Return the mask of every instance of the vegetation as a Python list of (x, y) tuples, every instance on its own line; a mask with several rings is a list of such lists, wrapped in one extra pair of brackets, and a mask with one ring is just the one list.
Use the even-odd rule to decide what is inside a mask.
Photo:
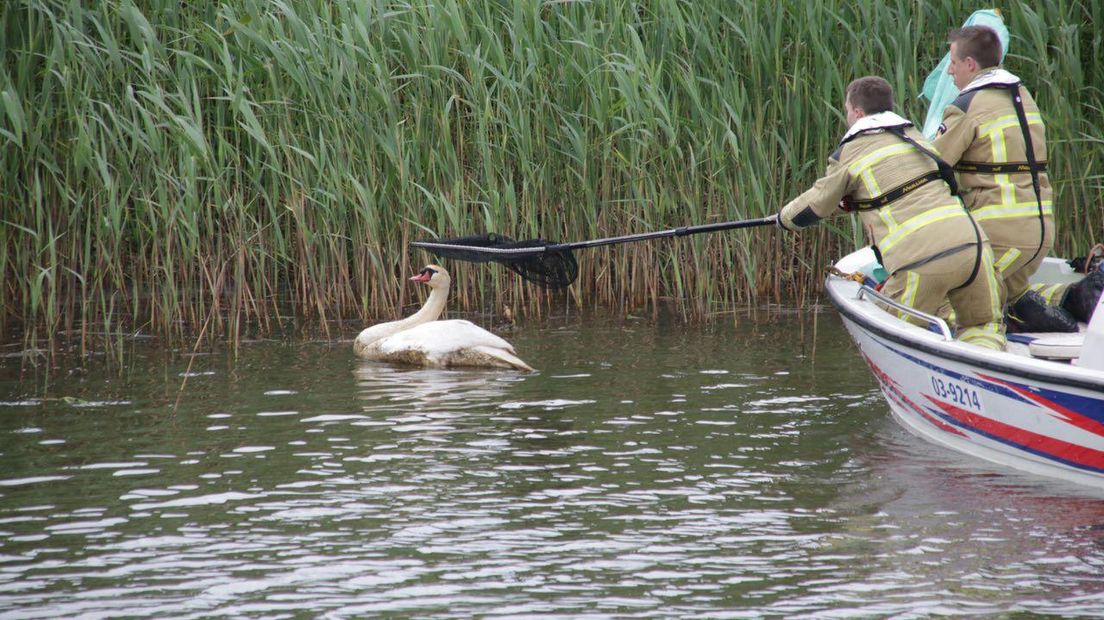
[[(412, 239), (493, 231), (520, 238), (575, 240), (771, 214), (816, 177), (843, 128), (840, 106), (847, 81), (872, 72), (892, 81), (906, 115), (921, 121), (925, 103), (916, 99), (926, 75), (945, 52), (945, 34), (967, 16), (954, 2), (696, 1), (448, 0), (236, 0), (224, 2), (9, 0), (0, 4), (0, 249), (2, 341), (18, 326), (30, 341), (78, 332), (85, 347), (96, 341), (90, 334), (140, 330), (175, 337), (205, 327), (208, 336), (238, 340), (246, 323), (270, 329), (288, 308), (324, 326), (334, 318), (394, 316), (413, 294), (404, 277), (429, 258), (406, 247)], [(798, 237), (762, 229), (589, 250), (579, 255), (582, 273), (567, 302), (636, 308), (674, 297), (692, 317), (771, 299), (803, 303), (817, 293), (826, 261), (862, 236), (852, 221), (846, 219)], [(1060, 251), (1083, 248), (1104, 229), (1101, 197), (1104, 144), (1098, 126), (1104, 104), (1103, 4), (1068, 0), (1042, 0), (1004, 7), (1015, 40), (1006, 65), (1032, 88), (1049, 124), (1052, 175), (1060, 212)], [(500, 267), (453, 264), (459, 305), (536, 313), (564, 299), (538, 290)]]

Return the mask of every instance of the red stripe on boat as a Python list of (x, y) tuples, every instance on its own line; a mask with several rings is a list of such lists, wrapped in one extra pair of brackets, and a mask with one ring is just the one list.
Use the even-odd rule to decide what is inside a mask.
[(967, 435), (955, 427), (932, 415), (910, 399), (898, 388), (898, 384), (877, 366), (865, 353), (860, 350), (861, 354), (876, 378), (887, 391), (887, 396), (896, 397), (898, 403), (906, 406), (941, 430), (963, 437), (967, 437)]
[(977, 431), (1000, 438), (1027, 450), (1047, 456), (1098, 469), (1104, 469), (1104, 451), (1097, 450), (1032, 432), (985, 417), (926, 395), (924, 396), (958, 421)]
[(978, 376), (992, 382), (1005, 386), (1026, 398), (1058, 414), (1060, 420), (1099, 436), (1104, 436), (1104, 425), (1095, 420), (1052, 401), (1022, 386), (993, 377), (978, 373)]

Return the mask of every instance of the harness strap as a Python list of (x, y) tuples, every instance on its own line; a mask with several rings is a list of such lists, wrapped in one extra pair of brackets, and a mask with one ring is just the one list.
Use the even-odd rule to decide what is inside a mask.
[(956, 290), (967, 287), (974, 282), (979, 272), (982, 263), (983, 247), (980, 231), (976, 222), (970, 213), (967, 210), (967, 215), (973, 227), (975, 233), (977, 250), (976, 253), (975, 263), (971, 273), (967, 280), (962, 285), (951, 290)]
[[(958, 196), (958, 187), (952, 166), (938, 156), (907, 136), (901, 128), (892, 128), (890, 131), (935, 161), (938, 168), (938, 175), (949, 185), (952, 195)], [(956, 290), (967, 287), (975, 281), (981, 267), (983, 251), (983, 245), (980, 231), (976, 222), (967, 209), (963, 209), (974, 230), (976, 251), (975, 263), (969, 276), (963, 284), (951, 290)], [(922, 262), (926, 262), (942, 256), (938, 255)], [(947, 254), (956, 252), (962, 248), (957, 248)]]
[(941, 178), (947, 183), (950, 188), (951, 194), (957, 196), (959, 192), (959, 190), (953, 167), (937, 155), (914, 140), (907, 135), (902, 127), (892, 127), (887, 130), (911, 145), (925, 155), (932, 159), (936, 164)]
[[(1026, 162), (1008, 162), (996, 164), (991, 163), (959, 161), (954, 167), (954, 171), (976, 174), (1011, 174), (1032, 172), (1031, 164)], [(1047, 162), (1036, 162), (1037, 171), (1046, 171), (1047, 166)]]
[(1040, 226), (1040, 243), (1028, 263), (1032, 262), (1039, 254), (1045, 241), (1045, 219), (1041, 196), (1039, 177), (1040, 166), (1036, 160), (1029, 125), (1023, 103), (1019, 83), (1002, 85), (1010, 94), (1018, 119), (1019, 124), (1024, 137), (1027, 163), (1030, 170), (1033, 188), (1037, 201)]
[(845, 198), (846, 210), (851, 211), (862, 211), (875, 210), (883, 207), (932, 181), (942, 179), (941, 171), (932, 171), (924, 175), (919, 176), (876, 197), (864, 199)]
[[(912, 146), (935, 162), (937, 166), (937, 171), (932, 171), (874, 198), (862, 200), (846, 199), (846, 205), (860, 211), (882, 208), (890, 203), (936, 179), (941, 179), (948, 185), (952, 195), (957, 197), (959, 190), (953, 167), (933, 152), (908, 136), (904, 131), (905, 126), (884, 127), (884, 129)], [(977, 258), (973, 271), (968, 279), (960, 288), (968, 285), (974, 281), (978, 272), (981, 260), (982, 250), (981, 238), (977, 226), (970, 217), (971, 222), (974, 227), (977, 240)], [(884, 264), (883, 258), (876, 244), (872, 248), (879, 263)], [(969, 213), (964, 209), (969, 218)]]
[(958, 187), (954, 171), (951, 165), (907, 135), (904, 130), (904, 126), (884, 127), (884, 130), (896, 136), (933, 160), (937, 166), (937, 170), (929, 172), (906, 182), (878, 196), (866, 199), (856, 199), (845, 197), (844, 202), (844, 208), (848, 211), (856, 210), (861, 211), (874, 210), (882, 208), (915, 190), (935, 180), (943, 180), (949, 187), (952, 195), (958, 195)]

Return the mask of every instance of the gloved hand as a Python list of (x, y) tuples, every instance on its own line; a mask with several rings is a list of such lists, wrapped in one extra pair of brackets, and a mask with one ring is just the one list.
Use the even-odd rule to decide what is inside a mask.
[(772, 216), (776, 225), (780, 228), (787, 231), (792, 231), (792, 229), (788, 227), (783, 223), (783, 219), (780, 212)]

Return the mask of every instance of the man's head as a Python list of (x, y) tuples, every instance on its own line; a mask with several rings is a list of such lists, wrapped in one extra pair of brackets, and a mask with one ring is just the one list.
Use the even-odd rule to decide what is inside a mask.
[(982, 26), (970, 26), (950, 31), (948, 39), (950, 46), (950, 62), (948, 66), (948, 72), (952, 77), (955, 84), (960, 90), (969, 84), (979, 72), (999, 65), (1002, 54), (1002, 46), (998, 35), (993, 29)]
[(892, 86), (884, 79), (877, 76), (866, 76), (853, 81), (846, 87), (845, 108), (847, 119), (847, 123), (849, 127), (862, 117), (892, 110), (894, 104)]

